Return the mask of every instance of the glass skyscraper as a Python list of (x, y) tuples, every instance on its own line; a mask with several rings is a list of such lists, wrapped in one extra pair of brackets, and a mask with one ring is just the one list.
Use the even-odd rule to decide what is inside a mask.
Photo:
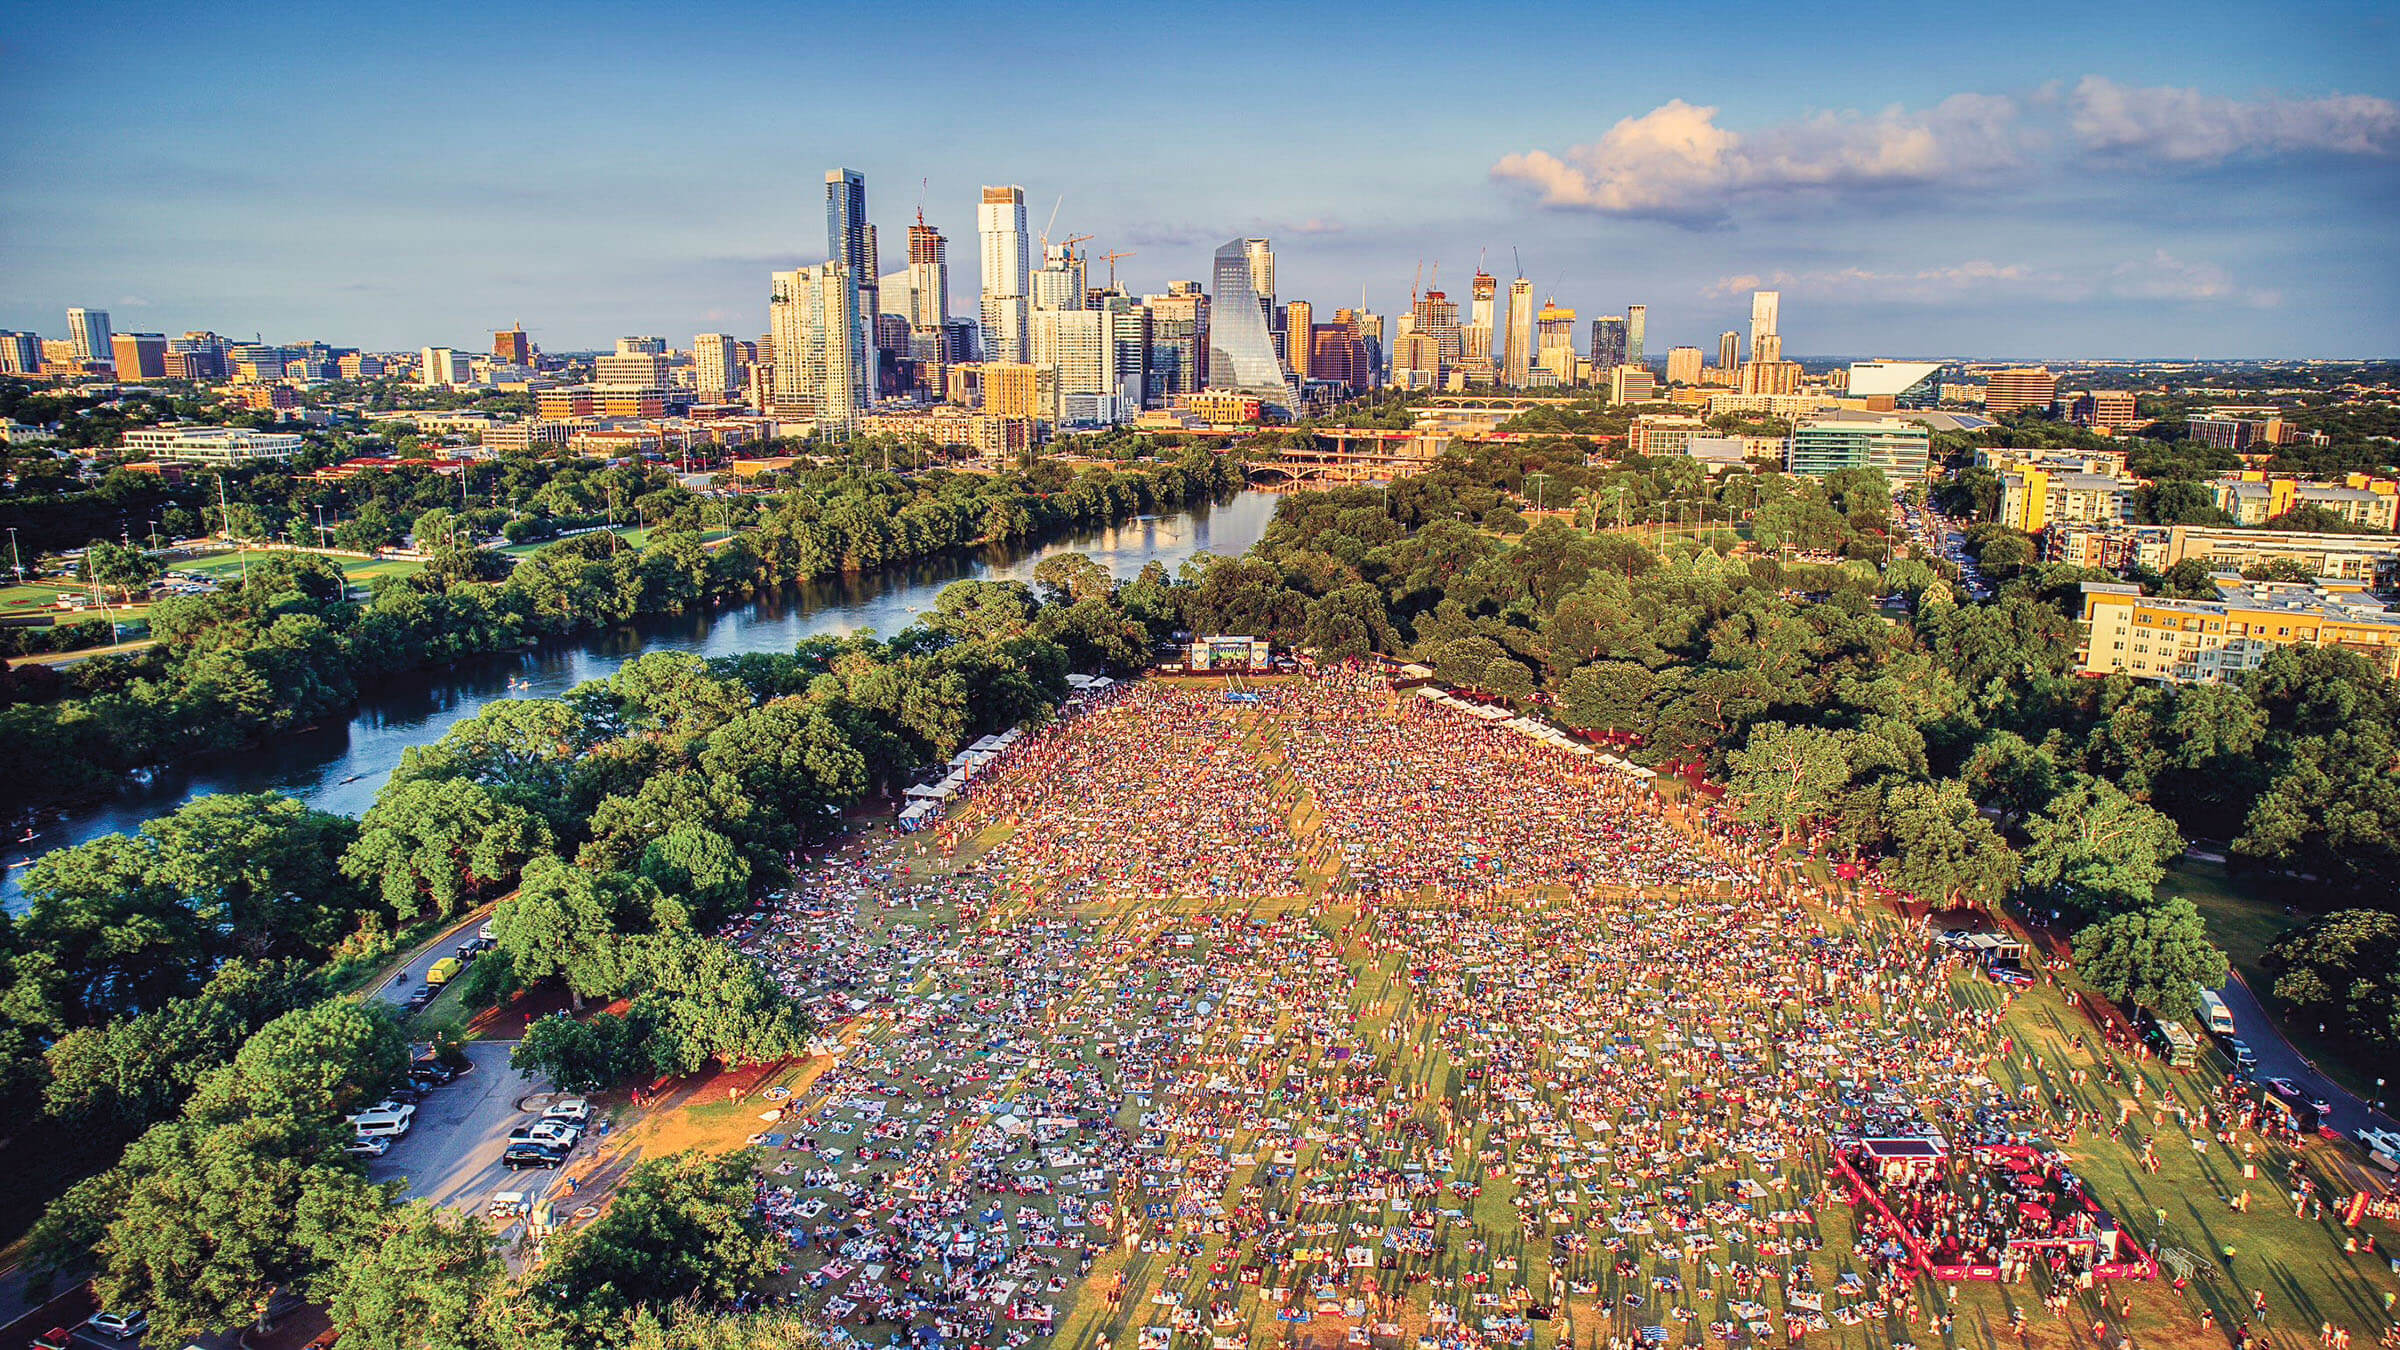
[(1291, 413), (1296, 402), (1276, 354), (1263, 303), (1254, 286), (1252, 263), (1247, 239), (1233, 239), (1219, 248), (1214, 256), (1209, 328), (1208, 388), (1249, 394)]

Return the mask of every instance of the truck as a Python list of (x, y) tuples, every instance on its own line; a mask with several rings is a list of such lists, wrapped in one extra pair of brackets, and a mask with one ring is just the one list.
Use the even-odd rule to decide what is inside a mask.
[(456, 957), (445, 957), (433, 963), (427, 972), (425, 979), (427, 985), (434, 988), (440, 988), (456, 976), (461, 967), (461, 963)]
[(2202, 1021), (2210, 1032), (2219, 1036), (2232, 1036), (2237, 1034), (2237, 1027), (2231, 1010), (2219, 993), (2202, 987), (2198, 992)]

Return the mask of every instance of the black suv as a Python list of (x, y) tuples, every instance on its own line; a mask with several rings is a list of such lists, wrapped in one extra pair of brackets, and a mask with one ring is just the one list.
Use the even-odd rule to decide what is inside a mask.
[(504, 1153), (502, 1163), (511, 1171), (527, 1168), (555, 1169), (564, 1163), (568, 1154), (567, 1150), (530, 1142), (509, 1145)]

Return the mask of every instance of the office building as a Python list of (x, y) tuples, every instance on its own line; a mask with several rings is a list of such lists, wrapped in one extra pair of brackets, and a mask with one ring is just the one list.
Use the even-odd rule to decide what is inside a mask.
[(1023, 188), (1017, 186), (984, 186), (977, 214), (981, 250), (981, 356), (985, 362), (1024, 363), (1029, 353), (1027, 336), (1029, 261)]
[(295, 433), (263, 432), (246, 428), (171, 424), (162, 426), (129, 428), (122, 435), (122, 446), (128, 455), (155, 460), (229, 467), (254, 461), (287, 461), (302, 450), (303, 438)]
[(983, 364), (980, 375), (982, 410), (991, 415), (1004, 418), (1037, 419), (1045, 414), (1040, 405), (1038, 371), (1031, 363), (1007, 362), (988, 362)]
[(597, 356), (594, 361), (594, 382), (598, 385), (611, 388), (666, 388), (669, 358), (661, 352), (625, 351), (625, 341), (621, 341), (618, 353)]
[[(422, 386), (430, 388), (463, 386), (472, 383), (471, 362), (465, 354), (446, 347), (426, 347), (421, 352), (419, 381)], [(237, 348), (233, 354), (237, 369), (246, 366), (257, 372), (255, 377), (280, 378), (282, 362), (279, 352), (273, 359), (273, 375), (266, 375), (265, 357), (246, 357), (242, 349)]]
[(1679, 413), (1638, 415), (1631, 419), (1627, 441), (1628, 453), (1638, 456), (1660, 456), (1684, 453), (1688, 441), (1695, 437), (1709, 437), (1711, 433), (1705, 418)]
[(527, 366), (532, 365), (532, 352), (529, 337), (519, 324), (508, 330), (496, 330), (493, 335), (492, 352), (494, 360), (512, 365)]
[(949, 320), (948, 275), (946, 257), (946, 240), (939, 231), (925, 224), (921, 213), (908, 232), (908, 251), (909, 321), (913, 333), (940, 333)]
[(847, 307), (853, 317), (852, 352), (848, 369), (854, 385), (851, 417), (863, 412), (872, 404), (880, 388), (880, 353), (874, 321), (880, 313), (880, 268), (873, 228), (869, 221), (863, 174), (839, 167), (825, 174), (828, 247), (829, 262), (841, 266), (845, 284), (857, 293)]
[(1624, 364), (1615, 367), (1608, 373), (1609, 402), (1612, 406), (1646, 402), (1655, 399), (1657, 392), (1656, 377), (1647, 367)]
[(1615, 316), (1602, 316), (1591, 321), (1589, 359), (1593, 372), (1611, 371), (1628, 363), (1626, 324), (1623, 318)]
[(1166, 293), (1146, 296), (1143, 301), (1150, 314), (1149, 370), (1146, 393), (1148, 407), (1166, 407), (1171, 399), (1196, 393), (1206, 385), (1209, 317), (1209, 298), (1196, 281), (1171, 282)]
[(1462, 354), (1465, 359), (1489, 361), (1494, 355), (1495, 323), (1495, 301), (1497, 294), (1497, 278), (1479, 270), (1474, 276), (1471, 284), (1469, 318), (1462, 332)]
[(2391, 532), (2396, 528), (2396, 509), (2400, 509), (2400, 483), (2363, 474), (2348, 474), (2340, 483), (2319, 483), (2255, 471), (2224, 475), (2214, 482), (2218, 507), (2230, 515), (2236, 525), (2257, 525), (2283, 516), (2303, 506), (2313, 506), (2332, 513), (2352, 525), (2368, 530)]
[(1698, 385), (1701, 381), (1701, 374), (1703, 367), (1703, 355), (1700, 348), (1693, 346), (1679, 346), (1671, 349), (1668, 355), (1666, 369), (1668, 383), (1675, 385)]
[(1446, 370), (1462, 356), (1463, 350), (1457, 307), (1441, 290), (1429, 290), (1416, 300), (1410, 311), (1411, 330), (1432, 338), (1436, 344), (1441, 369)]
[(2070, 402), (2070, 416), (2077, 424), (2113, 432), (2129, 430), (2147, 424), (2138, 411), (2136, 395), (2129, 390), (2094, 390), (2080, 393)]
[(1821, 477), (1841, 469), (1868, 468), (1880, 469), (1895, 489), (1924, 478), (1928, 472), (1930, 433), (1916, 422), (1864, 414), (1816, 414), (1797, 421), (1786, 441), (1786, 468), (1793, 474)]
[(2076, 660), (2081, 674), (2120, 674), (2169, 682), (2221, 683), (2258, 668), (2275, 647), (2287, 645), (2339, 646), (2357, 653), (2388, 677), (2400, 673), (2400, 614), (2369, 596), (2357, 582), (2283, 583), (2248, 581), (2234, 573), (2213, 576), (2217, 597), (2212, 600), (2178, 600), (2143, 596), (2138, 586), (2128, 583), (2082, 582), (2084, 639)]
[(1718, 368), (1729, 380), (1740, 364), (1740, 334), (1735, 330), (1728, 330), (1721, 333), (1718, 342)]
[(695, 395), (700, 402), (714, 403), (729, 400), (742, 386), (743, 362), (740, 355), (741, 344), (729, 335), (709, 333), (697, 335), (693, 341), (693, 370)]
[(1297, 379), (1305, 381), (1312, 377), (1313, 305), (1305, 301), (1292, 301), (1286, 307), (1285, 334), (1286, 365)]
[(1276, 357), (1261, 298), (1252, 288), (1257, 261), (1251, 245), (1263, 241), (1234, 239), (1217, 249), (1214, 258), (1208, 339), (1208, 362), (1205, 389), (1251, 395), (1288, 413), (1294, 412), (1295, 398)]
[(1120, 291), (1101, 292), (1095, 312), (1103, 314), (1117, 396), (1125, 402), (1124, 415), (1130, 417), (1147, 405), (1152, 395), (1148, 361), (1153, 339), (1152, 314), (1147, 306)]
[(8, 331), (0, 333), (0, 373), (32, 375), (39, 373), (42, 365), (41, 342), (37, 334), (29, 332)]
[(779, 418), (811, 421), (820, 435), (847, 436), (865, 409), (855, 363), (862, 345), (860, 316), (854, 310), (861, 294), (842, 263), (834, 262), (772, 274), (770, 309), (773, 357), (772, 411)]
[(615, 343), (614, 355), (665, 355), (669, 349), (663, 336), (651, 335), (620, 336)]
[(2053, 523), (2107, 524), (2132, 522), (2136, 494), (2141, 485), (2137, 481), (2104, 474), (2059, 472), (2026, 466), (2003, 473), (1996, 522), (2009, 529), (2038, 534)]
[(2296, 439), (2296, 431), (2275, 414), (2263, 417), (2244, 417), (2216, 411), (2188, 415), (2186, 422), (2187, 439), (2213, 448), (2246, 451), (2255, 446), (2284, 444)]
[(111, 360), (120, 381), (136, 381), (166, 378), (167, 339), (163, 333), (141, 333), (120, 332), (111, 334)]
[(1988, 412), (1995, 417), (2021, 411), (2048, 411), (2056, 402), (2059, 378), (2043, 367), (1994, 370), (1987, 378), (1984, 402)]
[[(1761, 359), (1760, 346), (1762, 339), (1780, 337), (1779, 321), (1780, 291), (1757, 290), (1753, 294), (1751, 308), (1751, 327), (1750, 342), (1753, 359)], [(1780, 359), (1779, 349), (1776, 355), (1765, 359)]]
[(1626, 363), (1638, 365), (1646, 364), (1646, 305), (1628, 305), (1626, 317)]
[(1351, 311), (1337, 309), (1335, 323), (1316, 326), (1313, 334), (1311, 367), (1313, 378), (1339, 384), (1353, 392), (1361, 392), (1374, 388), (1377, 376), (1369, 346), (1358, 330)]
[(113, 358), (113, 334), (108, 311), (78, 307), (67, 310), (68, 338), (72, 346), (74, 360), (77, 364), (110, 363)]
[(1270, 240), (1265, 238), (1249, 238), (1242, 241), (1244, 252), (1250, 271), (1252, 291), (1259, 299), (1263, 312), (1272, 318), (1276, 310), (1277, 284), (1275, 259)]
[(1435, 388), (1441, 363), (1438, 343), (1432, 336), (1411, 330), (1400, 334), (1392, 346), (1391, 382), (1397, 387), (1407, 390), (1423, 390)]
[(1537, 313), (1536, 367), (1549, 373), (1554, 383), (1564, 385), (1576, 383), (1576, 360), (1573, 344), (1576, 311), (1571, 308), (1559, 306), (1552, 296)]
[(1851, 363), (1845, 392), (1852, 398), (1890, 399), (1892, 408), (1924, 410), (1938, 406), (1943, 365), (1937, 362), (1911, 362), (1879, 360)]
[[(1504, 355), (1504, 382), (1511, 388), (1525, 388), (1534, 363), (1536, 314), (1532, 299), (1532, 282), (1523, 276), (1512, 280), (1509, 290), (1506, 315), (1506, 349)], [(1594, 368), (1599, 368), (1595, 359)]]

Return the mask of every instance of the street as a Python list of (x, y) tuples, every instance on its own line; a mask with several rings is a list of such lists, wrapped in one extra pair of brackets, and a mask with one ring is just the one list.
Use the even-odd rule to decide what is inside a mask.
[(2322, 1123), (2352, 1141), (2362, 1126), (2388, 1130), (2399, 1128), (2388, 1114), (2372, 1111), (2368, 1104), (2310, 1066), (2282, 1035), (2247, 984), (2236, 975), (2219, 993), (2233, 1014), (2237, 1036), (2247, 1044), (2259, 1061), (2252, 1078), (2261, 1083), (2273, 1078), (2288, 1078), (2305, 1092), (2321, 1098), (2333, 1108)]
[(397, 980), (387, 978), (375, 995), (393, 1006), (404, 1006), (415, 990), (424, 984), (425, 976), (436, 961), (453, 955), (457, 944), (473, 934), (492, 918), (490, 906), (483, 906), (461, 918), (412, 958)]

